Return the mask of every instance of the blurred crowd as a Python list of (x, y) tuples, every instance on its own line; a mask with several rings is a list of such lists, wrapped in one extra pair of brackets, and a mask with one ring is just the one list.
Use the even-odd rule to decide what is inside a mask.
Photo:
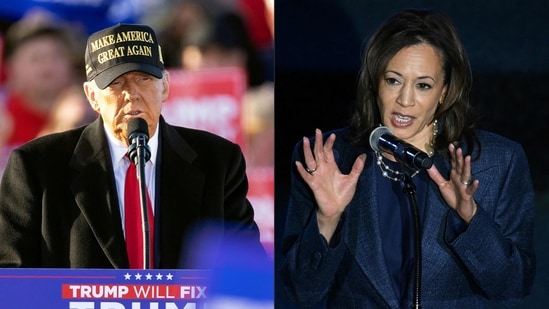
[[(246, 88), (241, 103), (241, 122), (245, 145), (241, 145), (249, 168), (252, 175), (258, 175), (257, 171), (272, 170), (274, 163), (274, 53), (273, 0), (163, 0), (91, 1), (78, 0), (66, 2), (68, 7), (62, 7), (62, 1), (46, 0), (23, 0), (16, 3), (0, 3), (0, 177), (12, 150), (37, 137), (82, 126), (95, 120), (98, 116), (92, 109), (84, 94), (82, 85), (85, 80), (84, 52), (87, 36), (101, 28), (120, 23), (133, 23), (148, 24), (156, 31), (163, 53), (164, 64), (168, 70), (190, 71), (234, 67), (245, 73), (247, 82), (239, 82)], [(268, 279), (273, 268), (268, 265), (256, 265), (239, 257), (240, 247), (234, 247), (234, 260), (242, 262), (229, 267), (219, 267), (215, 284), (224, 284), (225, 273), (235, 270), (240, 274), (252, 272), (257, 281), (241, 282), (242, 290), (222, 290), (216, 301), (226, 304), (237, 300), (239, 308), (272, 308), (272, 285)], [(257, 222), (268, 235), (274, 235), (273, 202), (254, 202)], [(96, 2), (102, 7), (90, 7)], [(96, 16), (103, 16), (105, 20), (97, 20)], [(226, 283), (225, 288), (235, 287)], [(225, 308), (216, 302), (216, 307)], [(254, 184), (250, 180), (250, 191)]]
[[(197, 70), (224, 67), (241, 67), (247, 74), (247, 91), (242, 103), (242, 128), (246, 141), (248, 165), (272, 166), (274, 161), (274, 63), (273, 58), (274, 26), (274, 0), (163, 0), (130, 1), (134, 5), (148, 8), (140, 13), (119, 22), (147, 23), (156, 30), (163, 52), (165, 64), (168, 69)], [(90, 107), (83, 93), (82, 83), (85, 79), (83, 58), (86, 36), (97, 29), (78, 18), (83, 14), (67, 16), (45, 5), (49, 1), (26, 1), (34, 4), (16, 17), (0, 13), (0, 69), (0, 174), (10, 151), (16, 147), (36, 137), (77, 127), (93, 121), (97, 116)]]

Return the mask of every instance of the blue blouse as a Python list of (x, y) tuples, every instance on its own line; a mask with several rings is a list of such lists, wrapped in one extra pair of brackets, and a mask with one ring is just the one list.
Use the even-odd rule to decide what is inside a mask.
[[(396, 294), (399, 298), (401, 304), (405, 304), (408, 296), (407, 292), (412, 278), (411, 274), (414, 268), (414, 222), (412, 206), (407, 195), (403, 190), (404, 184), (385, 177), (380, 172), (376, 174), (378, 187), (380, 227), (384, 256), (392, 283)], [(424, 204), (429, 178), (425, 171), (421, 170), (418, 174), (413, 177), (412, 181), (416, 188), (415, 192), (419, 215), (423, 213)], [(383, 158), (385, 164), (391, 169), (397, 171), (402, 171), (400, 164)]]

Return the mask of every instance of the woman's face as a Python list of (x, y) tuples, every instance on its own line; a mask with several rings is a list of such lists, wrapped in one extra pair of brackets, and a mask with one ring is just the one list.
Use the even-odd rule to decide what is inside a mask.
[(379, 94), (378, 103), (383, 124), (392, 130), (393, 135), (427, 152), (432, 139), (434, 115), (439, 102), (443, 102), (447, 87), (444, 83), (444, 74), (441, 57), (431, 45), (425, 44), (419, 44), (406, 47), (397, 52), (389, 62), (379, 82)]

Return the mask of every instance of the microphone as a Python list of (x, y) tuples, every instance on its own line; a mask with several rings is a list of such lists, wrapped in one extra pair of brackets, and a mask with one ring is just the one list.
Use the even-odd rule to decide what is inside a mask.
[(424, 152), (416, 148), (412, 145), (401, 140), (394, 136), (389, 128), (384, 126), (380, 126), (372, 131), (370, 135), (369, 141), (371, 148), (377, 152), (386, 152), (392, 154), (399, 163), (411, 169), (427, 169), (431, 167), (433, 163), (430, 157)]
[(130, 145), (128, 149), (128, 154), (131, 161), (137, 166), (141, 163), (146, 163), (150, 159), (151, 153), (150, 148), (147, 143), (149, 138), (147, 122), (141, 118), (134, 118), (129, 121), (127, 128), (128, 133), (129, 131), (128, 141)]

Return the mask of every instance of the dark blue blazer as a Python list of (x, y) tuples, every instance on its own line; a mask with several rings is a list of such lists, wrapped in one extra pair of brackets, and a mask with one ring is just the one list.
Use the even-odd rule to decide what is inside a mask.
[[(463, 232), (456, 232), (455, 227), (460, 218), (444, 201), (435, 183), (430, 180), (423, 206), (421, 233), (423, 267), (422, 271), (421, 302), (422, 308), (484, 308), (489, 300), (512, 303), (526, 296), (531, 289), (535, 271), (535, 258), (532, 239), (535, 207), (534, 195), (527, 159), (520, 145), (500, 136), (483, 131), (477, 131), (483, 149), (480, 157), (472, 163), (472, 178), (481, 181), (474, 197), (478, 205), (477, 213)], [(375, 154), (368, 148), (354, 147), (344, 141), (345, 129), (334, 131), (337, 137), (333, 152), (342, 173), (348, 173), (357, 156), (362, 153), (367, 152), (366, 165), (358, 181), (356, 193), (343, 215), (338, 228), (338, 242), (329, 246), (319, 233), (316, 221), (316, 205), (312, 192), (293, 167), (292, 187), (282, 248), (284, 258), (279, 270), (287, 295), (303, 308), (324, 302), (327, 308), (411, 308), (411, 303), (401, 305), (392, 286), (383, 255), (380, 231), (376, 175), (380, 171), (375, 164)], [(451, 166), (449, 161), (436, 154), (433, 161), (443, 176), (448, 177)], [(301, 142), (295, 148), (293, 159), (303, 162)], [(412, 301), (413, 283), (409, 283), (408, 299)], [(332, 132), (326, 132), (325, 138)]]

